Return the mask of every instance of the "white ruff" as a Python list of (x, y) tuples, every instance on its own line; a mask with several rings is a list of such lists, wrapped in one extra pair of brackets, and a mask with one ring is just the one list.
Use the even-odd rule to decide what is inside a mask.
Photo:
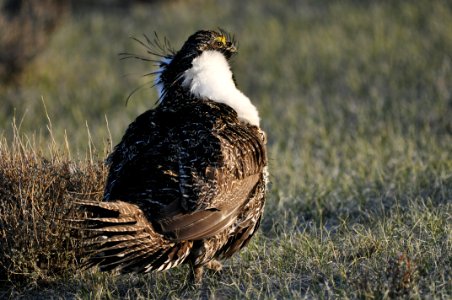
[(237, 112), (238, 118), (253, 125), (259, 126), (259, 116), (256, 108), (246, 96), (235, 86), (229, 64), (223, 54), (217, 51), (204, 51), (201, 55), (193, 60), (191, 68), (184, 72), (183, 86), (188, 87), (194, 95), (228, 105)]

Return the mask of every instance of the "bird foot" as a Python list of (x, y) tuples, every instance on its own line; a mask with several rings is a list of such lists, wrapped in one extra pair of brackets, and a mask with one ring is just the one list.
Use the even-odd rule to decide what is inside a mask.
[(217, 260), (212, 260), (207, 263), (203, 265), (194, 266), (192, 270), (191, 282), (192, 282), (196, 285), (200, 285), (202, 282), (204, 270), (204, 266), (209, 269), (217, 272), (223, 269), (222, 263)]
[(208, 269), (212, 270), (217, 271), (217, 272), (222, 270), (223, 266), (222, 263), (215, 259), (210, 261), (205, 265)]

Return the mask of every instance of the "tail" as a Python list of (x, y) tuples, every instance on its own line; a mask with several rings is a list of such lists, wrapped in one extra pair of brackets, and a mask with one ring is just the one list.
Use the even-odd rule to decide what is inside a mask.
[(98, 265), (101, 271), (117, 270), (123, 273), (132, 272), (148, 272), (154, 270), (164, 270), (181, 264), (188, 256), (192, 247), (192, 242), (175, 243), (168, 240), (162, 235), (156, 232), (140, 208), (135, 205), (121, 201), (107, 202), (84, 201), (75, 203), (81, 211), (85, 212), (83, 218), (68, 220), (73, 223), (82, 238), (82, 248), (86, 256), (81, 267), (88, 268)]

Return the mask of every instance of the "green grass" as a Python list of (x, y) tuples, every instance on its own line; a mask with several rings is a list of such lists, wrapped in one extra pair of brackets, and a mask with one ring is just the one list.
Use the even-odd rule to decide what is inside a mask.
[[(163, 1), (147, 6), (135, 6), (130, 11), (112, 10), (77, 10), (56, 33), (47, 49), (23, 74), (20, 87), (0, 86), (1, 103), (0, 120), (3, 137), (0, 142), (0, 179), (11, 180), (0, 188), (0, 262), (8, 267), (6, 277), (0, 277), (0, 297), (63, 297), (88, 299), (119, 298), (391, 298), (398, 297), (447, 299), (451, 297), (452, 125), (452, 7), (448, 1), (397, 2), (393, 1), (278, 1)], [(118, 142), (126, 127), (138, 114), (153, 106), (156, 98), (155, 91), (145, 88), (136, 93), (125, 107), (125, 98), (135, 87), (151, 79), (140, 77), (151, 70), (151, 66), (142, 62), (118, 60), (118, 52), (126, 51), (145, 52), (127, 37), (155, 31), (168, 37), (178, 49), (188, 35), (200, 28), (215, 28), (219, 26), (235, 33), (239, 43), (239, 55), (234, 59), (233, 67), (239, 86), (259, 108), (269, 142), (271, 185), (262, 226), (257, 236), (246, 249), (226, 262), (225, 271), (207, 276), (201, 289), (187, 288), (188, 268), (146, 275), (116, 275), (76, 270), (76, 251), (68, 246), (67, 229), (60, 220), (73, 198), (100, 197), (105, 170), (98, 164), (110, 149), (110, 134), (113, 145)], [(34, 259), (51, 254), (55, 239), (46, 240), (47, 232), (58, 232), (61, 257), (46, 259), (47, 267), (34, 263)], [(46, 186), (47, 177), (58, 194), (44, 188), (39, 194), (34, 186)], [(46, 174), (40, 182), (33, 181), (33, 174)], [(10, 125), (14, 114), (17, 120), (16, 129)], [(33, 231), (33, 224), (48, 224)], [(61, 210), (50, 209), (61, 204)]]

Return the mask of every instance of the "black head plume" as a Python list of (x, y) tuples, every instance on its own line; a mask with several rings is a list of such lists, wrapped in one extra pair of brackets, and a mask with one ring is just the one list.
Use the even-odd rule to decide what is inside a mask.
[[(121, 60), (130, 59), (136, 59), (147, 62), (152, 62), (156, 67), (160, 67), (159, 70), (150, 72), (143, 75), (144, 76), (157, 76), (161, 73), (163, 65), (166, 61), (170, 61), (176, 53), (172, 47), (168, 39), (164, 36), (163, 41), (155, 31), (153, 39), (143, 33), (143, 40), (136, 37), (130, 37), (135, 41), (145, 48), (147, 53), (150, 56), (146, 56), (134, 53), (128, 52), (123, 52), (119, 54)], [(131, 97), (138, 91), (144, 87), (149, 86), (149, 82), (141, 85), (130, 92), (126, 100), (126, 105)], [(151, 88), (158, 84), (157, 82), (151, 82)]]

